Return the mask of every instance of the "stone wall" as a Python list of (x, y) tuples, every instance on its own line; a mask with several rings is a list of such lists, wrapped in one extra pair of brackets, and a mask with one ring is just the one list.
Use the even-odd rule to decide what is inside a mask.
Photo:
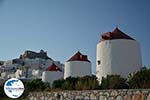
[(132, 89), (126, 90), (128, 89), (123, 89), (121, 90), (93, 90), (87, 91), (89, 90), (77, 91), (69, 91), (53, 92), (33, 92), (28, 95), (27, 100), (150, 100), (150, 89)]

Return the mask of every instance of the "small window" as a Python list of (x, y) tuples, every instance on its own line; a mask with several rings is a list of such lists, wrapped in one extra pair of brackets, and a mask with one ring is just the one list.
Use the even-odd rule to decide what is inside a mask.
[(97, 62), (99, 66), (101, 63), (101, 61), (99, 60)]

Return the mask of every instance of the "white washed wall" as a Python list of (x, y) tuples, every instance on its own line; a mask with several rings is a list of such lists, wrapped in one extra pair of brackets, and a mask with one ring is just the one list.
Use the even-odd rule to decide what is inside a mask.
[(82, 61), (71, 61), (69, 62), (65, 62), (64, 79), (70, 76), (73, 77), (80, 77), (88, 75), (91, 75), (91, 63), (90, 62)]
[[(140, 47), (138, 42), (134, 40), (118, 39), (114, 40), (108, 40), (100, 42), (97, 46), (97, 53), (96, 68), (97, 74), (95, 75), (99, 78), (100, 82), (103, 75), (104, 77), (109, 74), (120, 74), (124, 77), (127, 77), (128, 74), (135, 71), (139, 70), (142, 66), (142, 61)], [(98, 65), (98, 60), (100, 61), (100, 65)]]
[(63, 72), (57, 71), (44, 71), (42, 75), (42, 80), (43, 82), (47, 82), (51, 84), (52, 84), (54, 80), (57, 80), (63, 78)]

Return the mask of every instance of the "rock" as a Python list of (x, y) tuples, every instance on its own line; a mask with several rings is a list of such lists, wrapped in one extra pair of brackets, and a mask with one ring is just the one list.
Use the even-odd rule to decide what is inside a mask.
[(147, 100), (150, 100), (150, 92), (148, 96), (147, 95)]
[(119, 93), (115, 90), (111, 92), (111, 96), (115, 96), (115, 98), (118, 94)]
[(103, 95), (103, 92), (99, 92), (99, 95)]
[(95, 100), (97, 99), (95, 95), (92, 93), (91, 92), (90, 99)]
[(109, 93), (107, 92), (105, 92), (104, 95), (108, 97), (109, 97)]
[(133, 90), (129, 90), (128, 89), (127, 94), (131, 96), (132, 94), (133, 96)]
[(30, 100), (34, 100), (34, 97), (32, 96), (31, 95)]
[(87, 96), (83, 98), (85, 99), (83, 100), (89, 100), (91, 99)]
[(101, 96), (100, 95), (99, 100), (106, 100), (108, 99), (104, 96)]
[(68, 93), (63, 93), (63, 95), (66, 99), (67, 94)]
[(122, 96), (117, 96), (116, 100), (123, 100)]
[(134, 93), (136, 94), (140, 94), (140, 91), (138, 90)]
[(147, 94), (149, 91), (146, 89), (145, 88), (142, 92), (143, 94)]
[(142, 94), (137, 94), (133, 95), (133, 100), (144, 100), (144, 95)]
[(46, 96), (44, 100), (51, 100), (47, 97)]
[(131, 96), (129, 95), (125, 95), (124, 98), (124, 100), (131, 100)]
[(78, 100), (85, 99), (81, 96), (76, 96), (75, 99), (80, 99)]
[(95, 90), (95, 91), (92, 92), (95, 94), (97, 94), (99, 92)]
[(113, 97), (109, 97), (108, 100), (117, 100)]
[(42, 96), (41, 95), (40, 100), (45, 100), (45, 98), (46, 97)]

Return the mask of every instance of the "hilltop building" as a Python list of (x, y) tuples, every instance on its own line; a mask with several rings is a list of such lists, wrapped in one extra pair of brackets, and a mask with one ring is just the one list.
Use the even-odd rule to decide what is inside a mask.
[(49, 57), (47, 56), (47, 52), (46, 52), (42, 50), (38, 53), (33, 51), (28, 51), (30, 50), (26, 51), (25, 50), (24, 54), (19, 57), (21, 58), (18, 58), (6, 61), (3, 61), (0, 66), (0, 70), (1, 74), (0, 79), (7, 79), (13, 77), (15, 77), (21, 79), (40, 79), (42, 78), (42, 74), (47, 68), (53, 64), (54, 64), (59, 67), (62, 71), (63, 73), (64, 71), (63, 67), (65, 66), (58, 61), (55, 61)]
[(64, 75), (64, 79), (66, 79), (68, 77), (80, 77), (88, 75), (91, 75), (91, 62), (88, 60), (87, 55), (84, 55), (82, 54), (78, 51), (75, 55), (70, 58), (66, 63), (65, 61)]
[(134, 39), (131, 37), (127, 35), (117, 28), (114, 31), (110, 32), (109, 32), (102, 34), (100, 41), (97, 45), (96, 69), (96, 75), (101, 83), (102, 76), (103, 77), (105, 77), (110, 74), (118, 74), (122, 76), (123, 77), (127, 77), (129, 73), (135, 72), (135, 71), (139, 70), (142, 66), (142, 61), (140, 47), (139, 43)]
[(40, 50), (40, 52), (36, 52), (28, 50), (26, 51), (25, 52), (23, 55), (20, 55), (20, 59), (24, 59), (27, 58), (32, 59), (39, 58), (44, 59), (48, 59), (53, 60), (47, 56), (47, 52), (43, 51), (45, 50)]

